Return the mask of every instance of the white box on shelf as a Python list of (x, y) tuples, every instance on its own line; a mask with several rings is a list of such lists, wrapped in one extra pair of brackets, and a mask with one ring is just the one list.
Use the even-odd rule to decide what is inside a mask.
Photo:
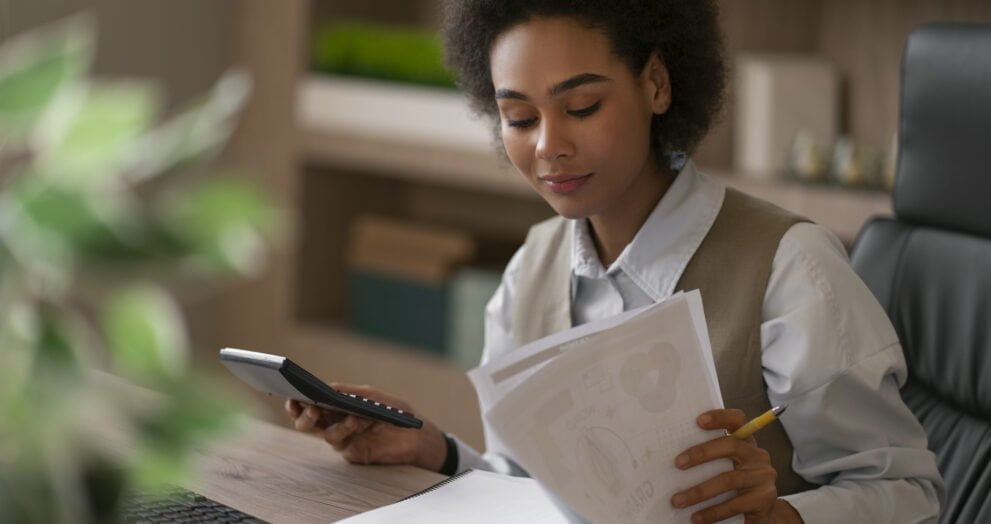
[(736, 60), (736, 78), (735, 153), (736, 169), (747, 176), (758, 178), (772, 178), (781, 176), (789, 171), (791, 150), (796, 135), (803, 130), (811, 134), (816, 143), (830, 148), (837, 138), (839, 119), (839, 78), (835, 67), (824, 59), (811, 55), (789, 54), (742, 54)]

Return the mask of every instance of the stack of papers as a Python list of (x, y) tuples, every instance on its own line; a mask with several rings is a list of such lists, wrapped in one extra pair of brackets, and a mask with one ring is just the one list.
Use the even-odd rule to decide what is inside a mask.
[(689, 522), (692, 513), (727, 498), (714, 499), (695, 507), (676, 509), (669, 503), (673, 494), (733, 469), (730, 460), (720, 460), (682, 471), (673, 466), (676, 455), (690, 447), (725, 434), (719, 431), (705, 431), (697, 426), (696, 417), (706, 411), (723, 407), (699, 292), (693, 291), (612, 318), (579, 326), (524, 346), (469, 372), (479, 396), (483, 416), (505, 449), (500, 449), (527, 470), (570, 516), (594, 522)]
[[(534, 477), (530, 479), (473, 471), (458, 475), (406, 500), (352, 517), (347, 523), (527, 522), (555, 524), (570, 521), (638, 523), (685, 523), (696, 510), (724, 501), (731, 493), (691, 508), (677, 509), (670, 505), (672, 495), (732, 469), (730, 460), (718, 460), (683, 471), (673, 466), (676, 455), (692, 446), (723, 435), (721, 431), (704, 431), (697, 426), (696, 417), (706, 411), (723, 407), (699, 292), (694, 291), (633, 311), (558, 333), (511, 352), (468, 372), (478, 394), (484, 416), (499, 441), (495, 450), (509, 455)], [(728, 522), (743, 522), (739, 516)]]

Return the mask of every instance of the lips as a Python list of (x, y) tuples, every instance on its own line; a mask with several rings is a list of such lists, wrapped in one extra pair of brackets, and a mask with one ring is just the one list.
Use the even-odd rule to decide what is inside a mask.
[(539, 177), (540, 180), (552, 191), (559, 194), (564, 194), (574, 192), (588, 181), (593, 173), (583, 174), (552, 174)]

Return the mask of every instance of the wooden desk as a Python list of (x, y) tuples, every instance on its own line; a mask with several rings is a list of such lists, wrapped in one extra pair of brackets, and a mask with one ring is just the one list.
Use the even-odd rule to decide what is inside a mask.
[(231, 439), (200, 454), (197, 466), (198, 474), (188, 488), (208, 497), (272, 523), (327, 523), (394, 502), (408, 495), (421, 490), (445, 478), (440, 474), (409, 466), (360, 466), (347, 463), (322, 439), (260, 421), (250, 420), (244, 425), (242, 437)]

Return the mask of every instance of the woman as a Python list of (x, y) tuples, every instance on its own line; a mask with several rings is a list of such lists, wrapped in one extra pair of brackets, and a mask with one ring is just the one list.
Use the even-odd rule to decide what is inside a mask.
[[(897, 394), (907, 372), (897, 337), (882, 310), (848, 265), (842, 246), (829, 232), (798, 217), (726, 188), (697, 171), (687, 157), (710, 127), (724, 91), (724, 70), (715, 4), (711, 1), (572, 1), (468, 0), (448, 3), (444, 28), (449, 62), (475, 109), (494, 120), (499, 141), (508, 159), (560, 216), (535, 227), (507, 267), (502, 284), (487, 307), (484, 361), (559, 329), (612, 315), (666, 298), (680, 289), (701, 289), (726, 408), (699, 415), (700, 427), (732, 431), (773, 402), (790, 405), (782, 425), (744, 442), (725, 436), (688, 449), (675, 460), (682, 470), (719, 458), (732, 458), (735, 469), (671, 497), (672, 506), (687, 507), (731, 491), (736, 496), (696, 512), (692, 522), (712, 522), (743, 514), (749, 522), (910, 522), (936, 519), (941, 481), (921, 427)], [(322, 430), (326, 439), (351, 462), (408, 463), (448, 473), (472, 467), (525, 475), (487, 430), (488, 453), (482, 455), (427, 422), (419, 433), (351, 417), (337, 418), (291, 403), (286, 406), (301, 431)], [(342, 389), (407, 408), (402, 402), (373, 388), (339, 385)], [(549, 279), (568, 279), (567, 295), (547, 297), (541, 284)], [(566, 317), (553, 319), (552, 305), (568, 304)]]

